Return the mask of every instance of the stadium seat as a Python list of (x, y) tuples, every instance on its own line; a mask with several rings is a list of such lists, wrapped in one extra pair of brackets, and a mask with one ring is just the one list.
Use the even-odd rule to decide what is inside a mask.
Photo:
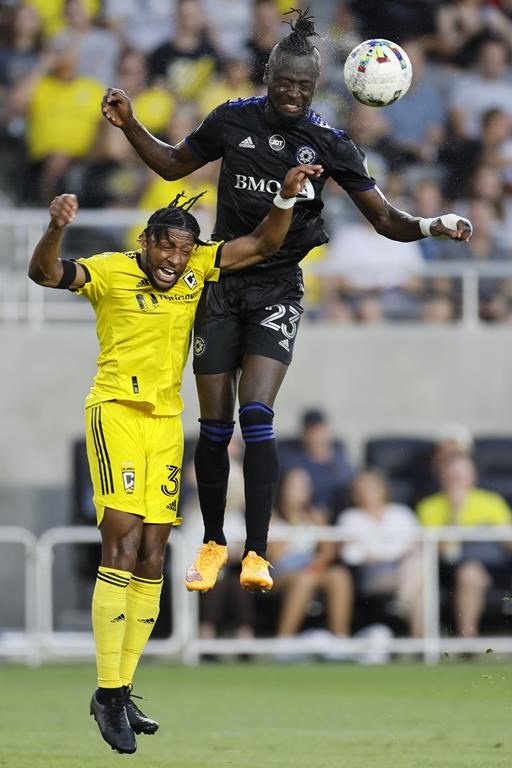
[(386, 436), (367, 440), (365, 447), (365, 462), (368, 467), (380, 469), (387, 476), (390, 486), (392, 500), (398, 503), (403, 503), (412, 506), (416, 498), (417, 485), (421, 478), (422, 470), (427, 471), (429, 457), (434, 446), (433, 441), (420, 437)]
[(478, 485), (489, 490), (499, 493), (507, 500), (508, 504), (512, 506), (512, 436), (486, 436), (476, 438), (474, 442), (474, 456), (479, 475)]

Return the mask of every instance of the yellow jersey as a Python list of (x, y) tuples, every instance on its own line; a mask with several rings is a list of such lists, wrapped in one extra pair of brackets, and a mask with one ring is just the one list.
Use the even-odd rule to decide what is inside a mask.
[(139, 265), (140, 251), (104, 253), (77, 260), (85, 269), (87, 281), (83, 287), (74, 292), (89, 299), (96, 315), (97, 334), (100, 348), (97, 373), (86, 401), (86, 407), (114, 399), (147, 408), (154, 416), (178, 415), (183, 409), (183, 402), (180, 394), (183, 371), (187, 360), (197, 304), (206, 281), (218, 281), (220, 272), (219, 263), (222, 242), (196, 246), (181, 277), (169, 291), (160, 291), (152, 286), (146, 274)]
[(52, 153), (58, 153), (71, 157), (83, 157), (89, 150), (96, 136), (98, 125), (102, 118), (99, 106), (104, 90), (102, 84), (90, 78), (80, 76), (67, 82), (53, 76), (49, 75), (42, 78), (35, 87), (29, 105), (27, 124), (27, 142), (29, 155), (32, 161), (38, 161)]
[(419, 503), (417, 510), (422, 525), (439, 527), (447, 525), (474, 526), (508, 525), (511, 521), (511, 513), (506, 501), (497, 493), (475, 488), (470, 490), (456, 518), (452, 516), (451, 504), (447, 495), (442, 492), (431, 495)]

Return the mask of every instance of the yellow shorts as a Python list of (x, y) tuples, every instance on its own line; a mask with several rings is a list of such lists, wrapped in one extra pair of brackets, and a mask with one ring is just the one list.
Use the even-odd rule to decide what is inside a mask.
[(93, 499), (96, 509), (98, 526), (102, 521), (106, 507), (138, 515), (143, 518), (145, 523), (157, 523), (178, 525), (183, 521), (178, 516), (178, 509), (183, 453), (183, 428), (180, 416), (154, 416), (143, 409), (115, 401), (108, 401), (88, 407), (85, 412), (87, 454), (94, 491)]

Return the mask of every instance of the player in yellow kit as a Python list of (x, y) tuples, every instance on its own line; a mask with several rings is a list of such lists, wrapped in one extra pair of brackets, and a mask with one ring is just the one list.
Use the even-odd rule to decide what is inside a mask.
[(198, 223), (188, 210), (195, 199), (179, 205), (179, 199), (152, 214), (140, 239), (140, 250), (123, 253), (104, 253), (76, 261), (60, 259), (60, 244), (65, 227), (74, 219), (79, 205), (74, 194), (57, 196), (50, 205), (50, 225), (36, 247), (29, 268), (30, 279), (46, 287), (67, 288), (89, 299), (95, 311), (100, 349), (97, 374), (86, 401), (86, 438), (98, 523), (102, 540), (102, 555), (93, 596), (92, 613), (99, 687), (92, 696), (91, 709), (104, 739), (117, 752), (133, 753), (136, 749), (135, 733), (155, 733), (159, 724), (144, 715), (131, 699), (132, 679), (140, 657), (158, 617), (165, 546), (172, 526), (179, 524), (178, 507), (183, 446), (181, 385), (197, 304), (206, 281), (217, 281), (221, 271), (235, 270), (259, 262), (279, 249), (290, 225), (295, 198), (308, 177), (321, 174), (321, 166), (304, 165), (290, 170), (268, 214), (252, 233), (227, 242), (202, 243)]

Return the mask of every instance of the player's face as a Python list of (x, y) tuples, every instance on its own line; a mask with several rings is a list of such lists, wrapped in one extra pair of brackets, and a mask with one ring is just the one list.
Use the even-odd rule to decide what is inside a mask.
[(279, 117), (287, 121), (296, 121), (304, 116), (312, 101), (319, 74), (317, 63), (312, 56), (290, 56), (283, 56), (269, 68), (267, 73), (268, 83), (268, 97), (272, 107)]
[(141, 264), (144, 270), (153, 286), (161, 291), (168, 291), (174, 286), (186, 268), (195, 246), (195, 242), (192, 234), (186, 231), (177, 229), (168, 229), (158, 242), (152, 238), (148, 241), (145, 237), (141, 242), (142, 246)]

